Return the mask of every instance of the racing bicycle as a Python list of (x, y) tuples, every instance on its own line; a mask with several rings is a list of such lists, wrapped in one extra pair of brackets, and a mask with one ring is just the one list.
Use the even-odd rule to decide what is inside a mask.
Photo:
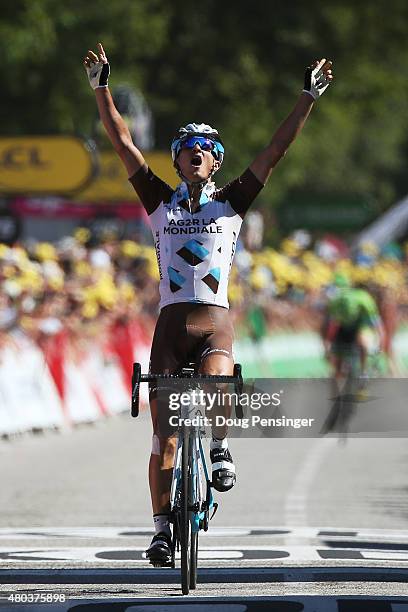
[(377, 378), (385, 375), (387, 365), (382, 352), (376, 348), (367, 354), (365, 371), (363, 372), (361, 367), (360, 350), (356, 342), (342, 344), (338, 349), (341, 359), (341, 376), (338, 380), (334, 375), (332, 379), (333, 397), (333, 404), (320, 432), (324, 434), (337, 432), (340, 436), (340, 440), (345, 441), (349, 431), (351, 421), (355, 414), (358, 406), (365, 402), (367, 398), (367, 386), (370, 379)]
[(141, 374), (141, 364), (133, 364), (132, 384), (132, 396), (131, 413), (134, 418), (139, 415), (139, 398), (140, 384), (143, 382), (160, 384), (183, 392), (184, 400), (178, 408), (177, 420), (177, 444), (173, 469), (170, 499), (170, 520), (173, 524), (170, 567), (175, 568), (176, 552), (180, 552), (181, 566), (181, 584), (183, 596), (197, 587), (198, 536), (200, 530), (207, 531), (209, 527), (209, 522), (216, 512), (218, 505), (214, 500), (212, 492), (212, 484), (208, 473), (202, 441), (205, 429), (202, 423), (206, 408), (197, 398), (197, 391), (206, 383), (226, 383), (233, 384), (236, 395), (235, 410), (238, 420), (244, 416), (239, 400), (243, 387), (241, 364), (235, 364), (232, 376), (198, 374), (196, 364), (190, 363), (176, 374)]

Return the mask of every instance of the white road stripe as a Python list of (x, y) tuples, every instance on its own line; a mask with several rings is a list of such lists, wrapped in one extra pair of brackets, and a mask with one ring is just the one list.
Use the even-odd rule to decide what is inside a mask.
[[(125, 526), (120, 528), (116, 527), (48, 527), (26, 528), (0, 528), (0, 539), (40, 539), (56, 537), (83, 538), (98, 538), (106, 539), (130, 537), (135, 537), (135, 533), (146, 537), (151, 535), (155, 532), (153, 526), (149, 527), (143, 526)], [(252, 530), (247, 527), (211, 527), (208, 532), (200, 532), (200, 537), (235, 537), (248, 536)]]
[(310, 493), (313, 482), (326, 455), (337, 443), (337, 439), (333, 438), (316, 439), (314, 446), (308, 451), (304, 461), (300, 465), (294, 480), (287, 496), (284, 508), (284, 514), (285, 524), (289, 526), (308, 525), (307, 514), (307, 499)]
[[(225, 527), (219, 527), (211, 525), (208, 532), (200, 531), (200, 538), (241, 537), (245, 538), (249, 537), (282, 538), (298, 541), (308, 539), (315, 539), (340, 541), (345, 538), (349, 540), (374, 540), (378, 542), (391, 542), (408, 543), (408, 530), (396, 530), (378, 529), (327, 527), (322, 528), (314, 527), (296, 527), (277, 525), (258, 526), (251, 528), (247, 526)], [(77, 539), (115, 539), (122, 540), (126, 538), (148, 537), (154, 533), (153, 527), (139, 526), (107, 527), (64, 527), (0, 528), (0, 540), (37, 540), (66, 538)]]
[[(408, 552), (375, 550), (335, 548), (316, 546), (283, 546), (279, 547), (258, 545), (256, 546), (241, 546), (199, 547), (199, 558), (203, 560), (237, 560), (241, 562), (245, 560), (273, 560), (282, 563), (303, 562), (316, 563), (324, 561), (318, 551), (330, 551), (331, 555), (329, 561), (337, 563), (351, 562), (364, 567), (376, 565), (382, 560), (386, 563), (390, 560), (397, 560), (405, 567), (408, 563)], [(32, 548), (26, 547), (0, 547), (0, 567), (16, 563), (26, 563), (31, 566), (40, 567), (44, 563), (53, 563), (77, 562), (97, 564), (111, 563), (116, 564), (124, 563), (133, 564), (147, 564), (144, 555), (145, 547), (67, 547), (63, 548), (51, 547)], [(363, 557), (357, 560), (354, 556), (357, 551)]]

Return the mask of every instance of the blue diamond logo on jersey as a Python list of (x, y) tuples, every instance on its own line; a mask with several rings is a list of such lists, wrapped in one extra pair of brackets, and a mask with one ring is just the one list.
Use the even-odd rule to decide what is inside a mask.
[(200, 242), (194, 239), (192, 239), (185, 243), (183, 247), (177, 251), (177, 254), (187, 262), (190, 266), (195, 266), (202, 262), (207, 256), (210, 252)]
[(167, 269), (170, 282), (170, 288), (172, 292), (175, 292), (181, 289), (185, 281), (185, 277), (180, 274), (179, 271), (172, 267), (170, 265)]
[(218, 267), (210, 270), (209, 271), (207, 275), (202, 278), (202, 280), (211, 290), (214, 294), (217, 293), (219, 285), (220, 275), (220, 268)]

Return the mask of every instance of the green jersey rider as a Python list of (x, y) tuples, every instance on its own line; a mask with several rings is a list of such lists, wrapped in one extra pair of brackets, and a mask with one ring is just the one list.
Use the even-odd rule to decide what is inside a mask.
[(329, 357), (333, 367), (336, 380), (340, 379), (342, 375), (342, 368), (344, 355), (349, 353), (353, 345), (358, 347), (362, 376), (366, 373), (367, 356), (372, 352), (373, 343), (376, 339), (381, 347), (383, 336), (383, 331), (381, 319), (375, 300), (366, 289), (352, 287), (349, 280), (344, 274), (336, 273), (334, 283), (337, 288), (335, 295), (329, 301), (327, 307), (327, 317), (325, 325), (324, 338), (326, 353)]
[[(202, 374), (232, 375), (234, 362), (232, 352), (233, 329), (229, 316), (227, 295), (228, 279), (240, 227), (246, 212), (274, 169), (302, 128), (315, 102), (328, 87), (333, 78), (330, 61), (321, 58), (306, 69), (304, 87), (292, 111), (275, 133), (269, 145), (261, 151), (249, 167), (241, 176), (219, 190), (211, 180), (223, 162), (225, 148), (217, 131), (206, 124), (190, 123), (177, 132), (171, 146), (173, 163), (182, 183), (174, 190), (157, 177), (147, 165), (140, 150), (133, 143), (128, 127), (115, 107), (108, 87), (109, 65), (104, 49), (99, 42), (98, 52), (88, 51), (84, 61), (90, 84), (94, 90), (101, 119), (112, 144), (125, 166), (130, 180), (147, 212), (153, 233), (160, 275), (160, 313), (156, 326), (151, 350), (150, 371), (154, 373), (176, 373), (185, 362), (194, 361)], [(163, 415), (170, 415), (168, 402), (160, 402), (156, 387), (150, 387), (149, 399), (153, 426), (152, 450), (149, 465), (149, 477), (155, 534), (146, 555), (153, 565), (167, 565), (170, 559), (171, 532), (169, 521), (169, 499), (175, 448), (174, 436), (162, 427)], [(212, 485), (219, 491), (230, 490), (236, 479), (234, 463), (227, 443), (225, 426), (213, 427), (210, 454), (212, 465)], [(228, 418), (230, 407), (221, 408)]]

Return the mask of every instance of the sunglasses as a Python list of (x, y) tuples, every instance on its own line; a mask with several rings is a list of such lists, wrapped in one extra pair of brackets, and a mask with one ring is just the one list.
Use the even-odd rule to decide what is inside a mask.
[(192, 149), (197, 143), (203, 151), (214, 151), (215, 145), (213, 141), (207, 138), (198, 136), (189, 136), (186, 140), (182, 141), (180, 145), (180, 149)]

